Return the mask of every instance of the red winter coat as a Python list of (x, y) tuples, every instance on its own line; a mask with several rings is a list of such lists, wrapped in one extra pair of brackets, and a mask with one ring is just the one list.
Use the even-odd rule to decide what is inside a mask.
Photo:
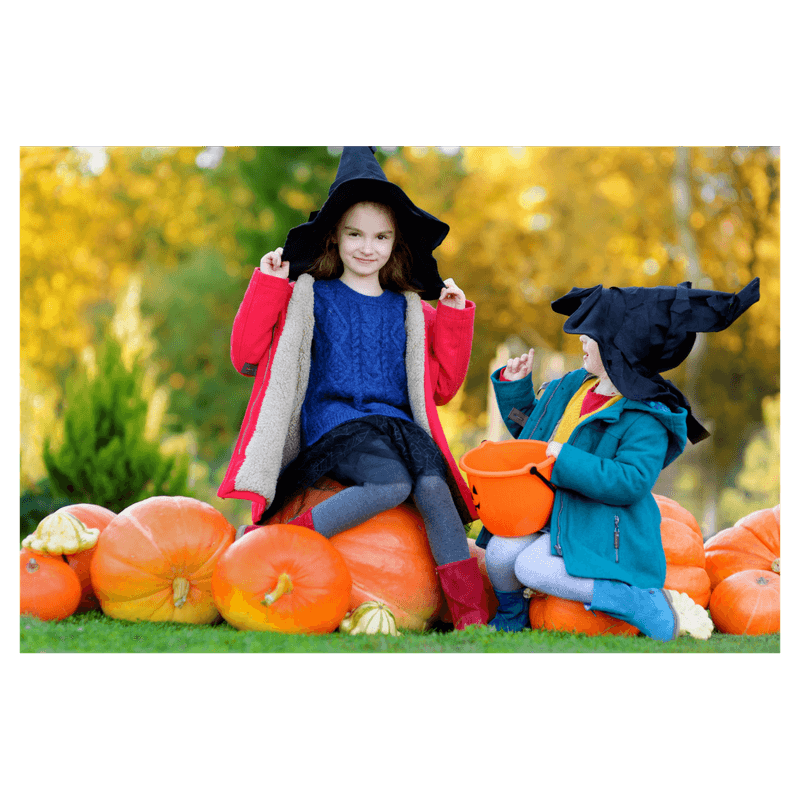
[[(253, 521), (257, 522), (272, 502), (280, 471), (298, 455), (301, 445), (300, 412), (307, 388), (314, 326), (313, 277), (303, 273), (295, 284), (255, 269), (234, 322), (231, 343), (231, 359), (238, 372), (256, 378), (233, 455), (218, 493), (219, 497), (251, 500)], [(471, 494), (448, 447), (436, 408), (452, 399), (465, 379), (471, 352), (475, 304), (468, 300), (466, 309), (457, 310), (440, 303), (436, 309), (413, 292), (406, 292), (406, 371), (413, 420), (431, 435), (448, 463), (450, 491), (464, 523), (478, 518)]]

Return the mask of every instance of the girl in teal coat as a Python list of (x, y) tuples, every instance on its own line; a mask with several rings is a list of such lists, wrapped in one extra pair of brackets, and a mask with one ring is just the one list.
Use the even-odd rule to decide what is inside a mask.
[(501, 415), (513, 437), (549, 442), (546, 455), (555, 457), (551, 478), (556, 491), (550, 519), (542, 530), (523, 537), (503, 538), (484, 531), (477, 543), (486, 548), (486, 566), (500, 604), (491, 626), (502, 631), (522, 630), (528, 619), (525, 587), (575, 601), (630, 623), (651, 638), (670, 641), (682, 633), (707, 638), (713, 628), (707, 614), (685, 594), (663, 590), (667, 564), (661, 542), (659, 510), (651, 492), (661, 470), (681, 454), (688, 438), (694, 443), (709, 435), (693, 416), (688, 402), (674, 386), (659, 375), (660, 370), (676, 366), (690, 352), (697, 331), (723, 330), (759, 298), (757, 279), (738, 295), (692, 289), (690, 284), (650, 289), (576, 289), (553, 303), (554, 310), (569, 315), (564, 331), (581, 335), (585, 366), (545, 385), (538, 398), (534, 396), (530, 374), (534, 351), (513, 359), (491, 376)]

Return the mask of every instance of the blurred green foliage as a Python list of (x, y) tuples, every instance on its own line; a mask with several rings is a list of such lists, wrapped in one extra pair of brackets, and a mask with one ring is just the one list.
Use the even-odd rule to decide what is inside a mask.
[(66, 387), (63, 420), (64, 438), (56, 448), (46, 438), (43, 456), (53, 496), (68, 497), (72, 503), (94, 503), (118, 513), (133, 503), (155, 495), (185, 495), (187, 489), (188, 459), (185, 455), (169, 456), (162, 454), (158, 440), (147, 437), (148, 401), (143, 392), (143, 367), (137, 359), (129, 369), (123, 362), (123, 347), (114, 336), (106, 336), (98, 351), (96, 370), (79, 370), (72, 376)]

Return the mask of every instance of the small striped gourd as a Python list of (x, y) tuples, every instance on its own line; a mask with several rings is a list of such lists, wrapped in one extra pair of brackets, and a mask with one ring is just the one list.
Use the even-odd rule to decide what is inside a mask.
[(339, 625), (339, 631), (353, 635), (360, 634), (381, 634), (399, 636), (394, 616), (387, 605), (379, 601), (370, 601), (362, 604), (352, 611), (348, 613)]

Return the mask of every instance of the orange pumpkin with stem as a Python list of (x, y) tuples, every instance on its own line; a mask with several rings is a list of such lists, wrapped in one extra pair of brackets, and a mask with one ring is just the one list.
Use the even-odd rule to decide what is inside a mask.
[(73, 614), (76, 610), (81, 598), (81, 588), (79, 579), (75, 573), (61, 558), (22, 551), (20, 555), (20, 614), (35, 616), (43, 620), (61, 620)]
[[(698, 604), (706, 609), (711, 595), (709, 578), (705, 570), (705, 559), (701, 530), (694, 516), (674, 500), (663, 496), (653, 494), (661, 514), (661, 535), (667, 563), (667, 570), (664, 588), (686, 593)], [(600, 612), (589, 611), (579, 602), (538, 594), (531, 597), (530, 616), (532, 628), (572, 631), (589, 635), (634, 635), (639, 632), (635, 627)]]
[(96, 596), (91, 582), (90, 567), (99, 535), (117, 515), (112, 511), (98, 505), (85, 503), (65, 506), (44, 518), (35, 531), (21, 543), (26, 551), (60, 557), (75, 571), (81, 586), (81, 597), (77, 611), (84, 611), (99, 608), (100, 604)]
[(746, 570), (763, 570), (778, 574), (780, 570), (780, 504), (772, 508), (761, 509), (744, 516), (731, 527), (719, 532), (705, 542), (706, 567), (710, 580), (712, 591), (727, 577)]
[(780, 632), (780, 576), (772, 571), (764, 570), (745, 570), (734, 573), (720, 582), (713, 591), (710, 603), (710, 613), (715, 626), (723, 633), (742, 635), (756, 635), (776, 633)]
[(91, 564), (91, 580), (104, 613), (114, 618), (130, 620), (167, 621), (207, 624), (219, 619), (219, 614), (212, 597), (211, 578), (218, 559), (234, 540), (235, 530), (222, 514), (210, 505), (192, 498), (158, 496), (141, 501), (127, 508), (112, 520), (99, 538)]
[(212, 589), (215, 602), (225, 620), (238, 629), (294, 633), (319, 634), (330, 633), (338, 627), (349, 608), (352, 581), (344, 560), (331, 543), (318, 533), (299, 526), (278, 524), (255, 529), (233, 544), (219, 560), (212, 579)]

